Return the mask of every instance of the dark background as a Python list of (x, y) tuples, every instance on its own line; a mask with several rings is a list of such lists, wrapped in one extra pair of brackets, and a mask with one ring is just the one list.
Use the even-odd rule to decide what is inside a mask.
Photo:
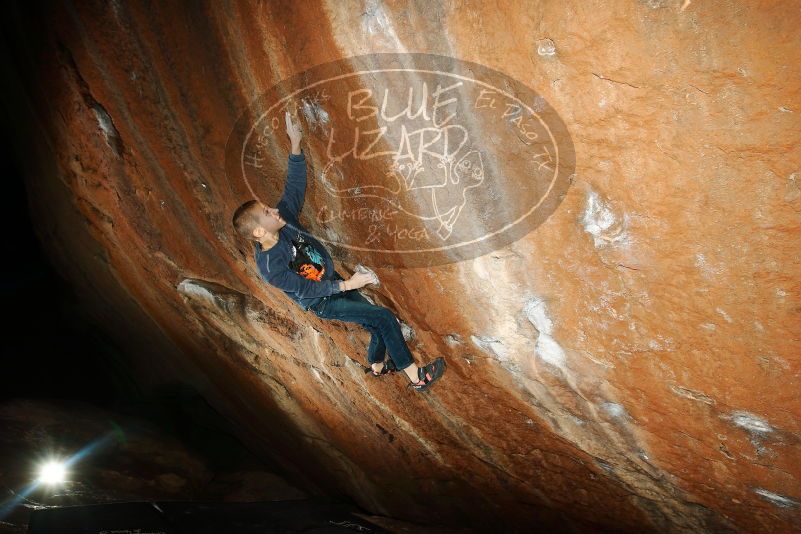
[(29, 200), (11, 137), (15, 131), (8, 117), (4, 116), (0, 160), (6, 185), (3, 192), (2, 227), (3, 248), (0, 287), (5, 314), (2, 322), (2, 372), (0, 376), (0, 391), (3, 399), (25, 396), (81, 399), (105, 405), (113, 404), (116, 397), (113, 369), (116, 349), (76, 312), (78, 304), (74, 291), (48, 261), (34, 228), (29, 212)]
[(14, 398), (65, 399), (87, 402), (113, 411), (143, 418), (178, 438), (189, 448), (205, 456), (213, 469), (234, 468), (246, 459), (252, 461), (252, 455), (236, 437), (229, 423), (190, 385), (179, 383), (144, 393), (135, 382), (128, 366), (129, 359), (109, 337), (83, 314), (80, 300), (70, 284), (47, 259), (29, 212), (29, 198), (14, 144), (14, 130), (4, 106), (0, 106), (0, 118), (7, 127), (3, 128), (0, 161), (6, 186), (3, 192), (2, 229), (3, 249), (0, 288), (4, 310), (0, 343), (2, 367), (0, 371), (0, 402)]
[(0, 225), (3, 253), (0, 257), (0, 292), (3, 314), (0, 326), (0, 403), (13, 399), (65, 400), (89, 403), (117, 414), (129, 415), (152, 424), (167, 437), (176, 438), (188, 449), (203, 457), (208, 468), (215, 471), (265, 470), (287, 478), (286, 470), (265, 458), (263, 451), (256, 455), (238, 437), (242, 432), (212, 407), (191, 382), (163, 382), (143, 388), (135, 381), (132, 362), (153, 359), (125, 351), (83, 310), (92, 308), (49, 260), (45, 252), (51, 244), (41, 242), (35, 229), (47, 227), (32, 220), (26, 180), (41, 180), (54, 177), (24, 176), (22, 163), (38, 156), (21, 147), (35, 146), (35, 140), (23, 138), (32, 130), (14, 123), (22, 113), (11, 113), (19, 106), (26, 106), (18, 89), (33, 97), (39, 90), (38, 84), (54, 83), (37, 62), (41, 49), (52, 45), (45, 21), (57, 4), (52, 0), (10, 3), (5, 17), (0, 18), (0, 120), (3, 125), (0, 142), (0, 163), (4, 180)]

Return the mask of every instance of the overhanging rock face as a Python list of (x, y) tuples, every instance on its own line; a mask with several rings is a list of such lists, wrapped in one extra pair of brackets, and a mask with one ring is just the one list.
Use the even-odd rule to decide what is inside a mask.
[[(677, 0), (599, 3), (563, 2), (449, 3), (366, 2), (242, 3), (64, 3), (43, 14), (17, 10), (6, 26), (17, 49), (12, 64), (23, 76), (5, 87), (25, 154), (32, 213), (53, 260), (87, 297), (97, 319), (129, 348), (144, 381), (189, 380), (240, 427), (254, 449), (292, 466), (303, 489), (346, 493), (372, 513), (411, 520), (448, 524), (506, 531), (616, 529), (624, 531), (789, 532), (801, 525), (800, 383), (801, 359), (801, 148), (800, 12), (794, 2), (717, 4)], [(446, 376), (424, 395), (411, 391), (399, 375), (376, 380), (362, 373), (369, 334), (357, 326), (317, 319), (258, 278), (251, 246), (235, 238), (230, 220), (235, 207), (254, 196), (274, 206), (283, 186), (289, 142), (273, 121), (284, 102), (300, 120), (309, 176), (301, 223), (330, 243), (342, 275), (361, 261), (378, 272), (382, 286), (364, 292), (409, 325), (410, 345), (419, 363), (441, 355), (449, 361)], [(458, 71), (454, 123), (424, 115), (387, 119), (407, 102), (399, 95), (381, 112), (382, 95), (404, 87), (380, 63), (382, 53), (431, 90)], [(342, 74), (366, 72), (315, 92), (316, 76), (334, 63)], [(414, 165), (388, 167), (377, 146), (402, 154)], [(519, 99), (523, 108), (493, 107), (481, 89), (493, 92), (499, 105)], [(411, 234), (424, 236), (402, 256), (389, 249), (410, 245)], [(369, 83), (374, 92), (359, 103), (352, 96)], [(380, 204), (402, 219), (385, 220)], [(468, 79), (492, 72), (492, 83)], [(374, 105), (382, 114), (358, 116)], [(491, 244), (446, 248), (471, 241)]]

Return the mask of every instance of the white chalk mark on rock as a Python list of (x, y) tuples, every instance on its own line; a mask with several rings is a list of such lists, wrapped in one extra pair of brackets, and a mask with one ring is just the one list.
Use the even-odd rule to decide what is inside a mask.
[(527, 318), (539, 333), (535, 348), (537, 355), (545, 361), (553, 365), (560, 367), (564, 367), (566, 359), (564, 351), (558, 343), (552, 338), (553, 323), (548, 315), (545, 303), (542, 299), (535, 297), (527, 301), (524, 306), (523, 311)]
[(627, 241), (627, 236), (625, 230), (628, 223), (628, 217), (624, 215), (621, 220), (616, 216), (608, 204), (602, 200), (597, 192), (591, 190), (587, 192), (586, 206), (581, 218), (581, 223), (585, 231), (593, 236), (594, 244), (597, 249), (607, 245)]
[(715, 400), (703, 393), (691, 389), (676, 385), (671, 385), (671, 390), (676, 394), (692, 400), (702, 402), (711, 405), (715, 405)]
[(508, 358), (508, 352), (506, 348), (500, 340), (494, 338), (483, 336), (477, 336), (471, 335), (471, 341), (478, 347), (484, 351), (493, 354), (501, 361), (506, 361)]
[(714, 278), (716, 277), (725, 271), (725, 266), (721, 264), (717, 266), (712, 266), (704, 253), (697, 253), (695, 256), (695, 264), (706, 278)]
[(716, 312), (720, 314), (728, 323), (732, 323), (733, 321), (731, 317), (722, 309), (720, 307), (716, 307)]
[(761, 434), (765, 434), (773, 432), (774, 428), (764, 419), (745, 411), (734, 411), (729, 417), (733, 424), (744, 429), (750, 433)]
[(192, 279), (185, 279), (178, 284), (177, 288), (179, 292), (187, 296), (198, 299), (212, 305), (217, 305), (218, 299), (210, 290)]
[(801, 502), (786, 496), (775, 493), (762, 488), (757, 488), (752, 490), (769, 502), (777, 506), (784, 508), (797, 507), (801, 507)]
[(556, 48), (554, 42), (548, 38), (544, 38), (537, 41), (537, 52), (539, 56), (554, 56), (556, 53)]
[(398, 319), (404, 340), (409, 341), (414, 338), (414, 332), (412, 328), (408, 324)]
[(620, 418), (626, 417), (627, 413), (624, 407), (617, 403), (609, 402), (605, 402), (601, 404), (603, 410), (613, 417)]
[(461, 338), (459, 334), (453, 333), (454, 334), (449, 334), (444, 337), (445, 343), (450, 347), (454, 347), (458, 346), (462, 344)]

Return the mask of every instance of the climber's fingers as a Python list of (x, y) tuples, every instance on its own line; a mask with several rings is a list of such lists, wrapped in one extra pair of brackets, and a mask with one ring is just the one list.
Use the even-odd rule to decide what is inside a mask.
[(299, 141), (301, 136), (301, 131), (298, 124), (295, 124), (292, 120), (292, 118), (289, 111), (286, 111), (285, 114), (286, 126), (286, 130), (287, 134), (292, 141)]

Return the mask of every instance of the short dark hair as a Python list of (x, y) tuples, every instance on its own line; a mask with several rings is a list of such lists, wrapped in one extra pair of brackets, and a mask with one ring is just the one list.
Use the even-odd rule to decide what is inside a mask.
[(258, 200), (249, 200), (237, 208), (232, 217), (232, 223), (237, 234), (240, 236), (249, 240), (255, 240), (255, 239), (252, 233), (256, 226), (256, 222), (253, 216), (252, 209), (258, 204)]

